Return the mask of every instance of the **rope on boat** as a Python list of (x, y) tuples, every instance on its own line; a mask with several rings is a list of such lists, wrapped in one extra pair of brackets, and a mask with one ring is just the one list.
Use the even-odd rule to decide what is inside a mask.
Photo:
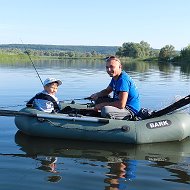
[(63, 115), (59, 114), (60, 115), (52, 114), (36, 114), (37, 116), (37, 118), (51, 119), (66, 120), (64, 121), (68, 120), (71, 121), (86, 122), (91, 122), (100, 123), (107, 124), (109, 123), (109, 119), (90, 117), (81, 117), (71, 116), (67, 114), (61, 114)]
[(122, 127), (118, 128), (115, 128), (111, 129), (111, 127), (108, 131), (108, 129), (96, 129), (99, 127), (91, 127), (91, 129), (79, 128), (80, 127), (75, 128), (77, 127), (67, 127), (64, 125), (59, 124), (51, 121), (51, 120), (43, 118), (38, 118), (38, 121), (43, 122), (47, 122), (53, 127), (58, 127), (66, 129), (74, 130), (89, 131), (105, 131), (109, 132), (116, 131), (118, 130), (123, 131), (123, 128)]

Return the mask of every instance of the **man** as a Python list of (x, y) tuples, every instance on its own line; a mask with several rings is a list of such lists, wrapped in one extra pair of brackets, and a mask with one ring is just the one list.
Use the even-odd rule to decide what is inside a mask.
[(139, 113), (140, 107), (139, 93), (138, 92), (135, 84), (131, 77), (124, 71), (122, 71), (122, 66), (121, 62), (118, 58), (114, 56), (111, 56), (106, 59), (106, 70), (109, 75), (112, 79), (110, 83), (107, 88), (106, 88), (101, 91), (91, 95), (92, 100), (98, 100), (102, 97), (108, 96), (112, 91), (113, 93), (113, 98), (105, 98), (107, 99), (102, 98), (103, 102), (99, 103), (96, 104), (94, 108), (96, 110), (101, 110), (101, 113), (102, 117), (105, 117), (117, 119), (126, 119), (130, 120), (131, 119)]

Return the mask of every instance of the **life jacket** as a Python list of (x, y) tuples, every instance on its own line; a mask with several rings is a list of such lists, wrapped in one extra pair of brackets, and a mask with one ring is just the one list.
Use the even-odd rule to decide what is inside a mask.
[(47, 100), (53, 103), (54, 107), (54, 109), (56, 112), (60, 111), (59, 105), (57, 103), (54, 98), (47, 94), (41, 93), (39, 93), (37, 94), (27, 102), (26, 106), (29, 107), (33, 107), (33, 105), (34, 99), (38, 99)]

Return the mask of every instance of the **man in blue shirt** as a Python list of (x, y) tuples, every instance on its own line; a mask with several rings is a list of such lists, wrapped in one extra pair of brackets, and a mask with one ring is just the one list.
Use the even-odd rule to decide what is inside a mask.
[(106, 59), (106, 70), (109, 75), (112, 79), (108, 87), (99, 92), (95, 93), (90, 96), (93, 100), (97, 100), (102, 97), (108, 96), (112, 91), (113, 93), (113, 98), (107, 99), (101, 103), (96, 104), (94, 109), (98, 111), (99, 110), (101, 110), (101, 113), (102, 117), (105, 117), (117, 119), (131, 119), (139, 113), (140, 107), (139, 93), (133, 80), (125, 71), (122, 71), (122, 66), (121, 62), (118, 58), (114, 56), (111, 56)]

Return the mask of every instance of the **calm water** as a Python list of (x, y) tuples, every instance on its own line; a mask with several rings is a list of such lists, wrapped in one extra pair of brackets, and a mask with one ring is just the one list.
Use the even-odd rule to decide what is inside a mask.
[[(0, 117), (0, 190), (9, 190), (16, 189), (20, 190), (28, 188), (42, 190), (54, 189), (85, 190), (111, 190), (116, 189), (137, 190), (159, 189), (186, 190), (190, 188), (190, 138), (180, 142), (161, 143), (142, 145), (132, 145), (112, 143), (105, 143), (87, 142), (66, 140), (35, 138), (24, 135), (18, 131), (14, 123), (14, 118), (10, 117)], [(188, 69), (168, 65), (166, 66), (147, 63), (135, 63), (131, 64), (126, 64), (124, 68), (134, 79), (139, 89), (143, 106), (152, 109), (159, 109), (169, 104), (173, 101), (175, 96), (185, 96), (190, 94), (190, 80)], [(63, 61), (50, 61), (34, 62), (40, 75), (43, 80), (50, 76), (59, 78), (63, 81), (63, 85), (59, 89), (58, 96), (60, 100), (71, 100), (77, 98), (83, 98), (107, 86), (110, 80), (109, 76), (105, 73), (104, 63), (100, 61), (65, 60)], [(36, 93), (42, 90), (42, 86), (30, 62), (26, 63), (20, 64), (0, 64), (0, 79), (1, 83), (0, 104), (0, 109), (5, 109), (18, 110), (22, 108), (27, 100)]]

